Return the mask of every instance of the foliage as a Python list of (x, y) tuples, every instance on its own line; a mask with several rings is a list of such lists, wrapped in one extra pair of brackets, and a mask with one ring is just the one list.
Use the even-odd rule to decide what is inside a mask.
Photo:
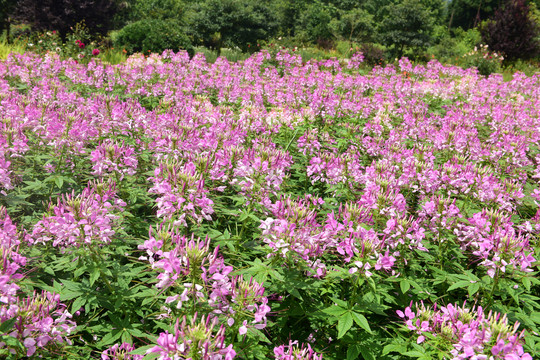
[(354, 41), (357, 42), (365, 42), (371, 40), (374, 34), (375, 24), (373, 20), (373, 15), (366, 11), (360, 8), (356, 8), (342, 14), (341, 19), (342, 26), (340, 30), (341, 35), (350, 42)]
[(26, 44), (23, 43), (19, 41), (8, 43), (6, 39), (4, 38), (0, 38), (0, 59), (6, 59), (9, 54), (13, 53), (17, 53), (21, 54), (25, 52), (26, 50)]
[(130, 17), (134, 21), (145, 19), (161, 19), (159, 20), (173, 19), (182, 20), (184, 9), (184, 2), (180, 0), (135, 0), (132, 6)]
[(362, 43), (358, 49), (364, 56), (364, 62), (369, 66), (383, 65), (386, 61), (384, 50), (377, 46), (373, 44), (369, 43)]
[(172, 19), (166, 20), (146, 19), (127, 25), (118, 32), (114, 40), (114, 47), (124, 49), (130, 54), (136, 52), (141, 52), (147, 54), (151, 52), (155, 52), (160, 53), (167, 49), (176, 51), (182, 49), (192, 53), (193, 49), (190, 41), (179, 22)]
[(259, 40), (267, 40), (275, 30), (277, 25), (275, 15), (268, 6), (260, 2), (254, 2), (247, 0), (208, 0), (194, 4), (190, 10), (191, 14), (187, 21), (188, 28), (192, 33), (195, 45), (201, 44), (217, 50), (219, 54), (223, 47), (237, 47), (245, 51), (255, 51)]
[(315, 2), (308, 6), (301, 16), (300, 21), (301, 27), (303, 34), (302, 36), (307, 40), (312, 42), (321, 44), (325, 42), (332, 41), (334, 38), (330, 25), (336, 9), (329, 5), (324, 4), (321, 2)]
[(44, 54), (56, 54), (65, 59), (74, 59), (80, 62), (87, 63), (90, 59), (99, 55), (100, 51), (95, 41), (92, 41), (89, 33), (84, 23), (80, 23), (75, 25), (71, 32), (67, 36), (64, 43), (57, 31), (49, 31), (42, 33), (35, 33), (28, 41), (26, 45), (26, 50)]
[(540, 41), (537, 39), (540, 34), (540, 26), (530, 15), (530, 9), (525, 0), (508, 0), (504, 5), (496, 11), (494, 16), (487, 23), (482, 26), (482, 33), (483, 41), (492, 49), (503, 54), (508, 61), (514, 61), (518, 59), (526, 59), (533, 58), (540, 53)]
[(9, 44), (10, 40), (10, 24), (11, 26), (10, 16), (17, 3), (18, 0), (0, 0), (0, 36), (4, 35), (3, 34), (4, 30), (6, 30), (6, 40)]
[(495, 52), (490, 51), (487, 45), (479, 45), (478, 47), (474, 47), (472, 51), (468, 53), (463, 56), (464, 62), (464, 67), (468, 68), (473, 67), (477, 68), (480, 74), (486, 76), (496, 72), (500, 72), (502, 67), (502, 63), (504, 59), (503, 56)]
[(468, 53), (473, 52), (474, 47), (480, 45), (482, 40), (480, 32), (476, 29), (472, 29), (465, 31), (460, 28), (451, 30), (447, 35), (443, 34), (440, 38), (437, 44), (429, 48), (428, 53), (440, 61), (455, 64), (459, 64), (461, 59)]
[(460, 27), (466, 30), (477, 27), (482, 21), (487, 19), (493, 15), (500, 4), (503, 0), (453, 0), (449, 2), (448, 9), (448, 27), (453, 28)]
[(282, 36), (292, 37), (296, 36), (298, 30), (301, 30), (298, 25), (303, 12), (304, 12), (311, 1), (305, 0), (275, 0), (271, 3), (273, 12), (276, 14), (277, 26), (276, 35)]
[(406, 48), (410, 48), (416, 53), (427, 48), (431, 41), (433, 26), (433, 19), (429, 11), (423, 6), (419, 0), (406, 0), (400, 3), (388, 5), (385, 9), (386, 15), (379, 27), (381, 42), (388, 46), (393, 46), (395, 55), (399, 58), (403, 55)]
[(117, 9), (117, 0), (41, 0), (19, 0), (15, 10), (16, 20), (31, 24), (34, 31), (57, 31), (63, 39), (77, 23), (85, 22), (91, 34), (106, 34), (110, 29), (113, 17)]
[(114, 48), (110, 49), (106, 49), (100, 53), (99, 57), (101, 58), (103, 62), (110, 64), (115, 65), (123, 63), (127, 60), (127, 56), (126, 53), (119, 49), (115, 49)]

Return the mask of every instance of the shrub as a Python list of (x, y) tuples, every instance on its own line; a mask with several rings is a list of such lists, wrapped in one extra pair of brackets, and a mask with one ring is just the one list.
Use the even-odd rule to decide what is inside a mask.
[(538, 25), (530, 15), (530, 8), (525, 0), (508, 0), (505, 5), (497, 10), (493, 18), (483, 26), (481, 31), (484, 42), (492, 49), (496, 51), (504, 54), (507, 61), (514, 61), (518, 59), (525, 59), (532, 58), (538, 55), (540, 51), (540, 44), (537, 39), (540, 32)]
[(479, 30), (475, 29), (470, 29), (465, 31), (460, 28), (453, 29), (451, 33), (441, 37), (437, 44), (428, 49), (428, 53), (442, 62), (446, 63), (459, 64), (461, 58), (472, 51), (474, 47), (482, 43)]
[(373, 44), (365, 43), (360, 46), (359, 50), (364, 56), (364, 63), (370, 66), (374, 66), (384, 64), (386, 60), (385, 59), (384, 50), (378, 47)]
[(115, 43), (115, 47), (125, 49), (128, 53), (141, 52), (145, 53), (150, 52), (160, 53), (167, 49), (176, 51), (180, 49), (187, 50), (190, 55), (193, 55), (193, 48), (191, 42), (187, 36), (183, 31), (179, 23), (175, 20), (170, 19), (166, 20), (148, 19), (144, 19), (128, 25), (121, 29), (116, 36)]
[(112, 0), (103, 0), (99, 1), (91, 0), (18, 0), (16, 6), (14, 13), (14, 18), (21, 22), (31, 24), (32, 30), (41, 32), (50, 30), (54, 30), (58, 31), (64, 40), (66, 35), (72, 31), (72, 27), (76, 24), (84, 21), (91, 35), (99, 34), (104, 35), (111, 29), (113, 17), (118, 9), (119, 2)]
[(475, 47), (472, 51), (468, 53), (463, 56), (464, 63), (463, 64), (465, 68), (476, 67), (481, 75), (487, 76), (493, 73), (500, 72), (503, 59), (503, 57), (495, 52), (490, 51), (488, 45), (480, 45), (479, 47)]

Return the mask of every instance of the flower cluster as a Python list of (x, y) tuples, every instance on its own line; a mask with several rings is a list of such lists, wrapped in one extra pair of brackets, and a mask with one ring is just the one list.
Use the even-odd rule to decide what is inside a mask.
[(506, 315), (494, 312), (485, 313), (481, 306), (467, 308), (465, 304), (461, 307), (451, 304), (438, 308), (436, 304), (431, 309), (422, 303), (416, 305), (414, 310), (412, 304), (403, 311), (397, 311), (398, 316), (404, 319), (407, 328), (418, 335), (417, 342), (421, 343), (427, 340), (426, 333), (435, 338), (441, 337), (446, 345), (446, 350), (453, 356), (452, 360), (473, 359), (501, 359), (532, 360), (531, 354), (524, 353), (521, 343), (524, 332), (518, 332), (519, 326), (517, 322), (513, 325), (509, 324)]
[[(76, 323), (70, 320), (72, 316), (66, 309), (65, 305), (60, 302), (60, 295), (48, 292), (34, 293), (27, 297), (19, 293), (21, 289), (17, 283), (24, 275), (18, 272), (20, 268), (26, 264), (26, 258), (14, 251), (20, 244), (19, 235), (4, 207), (0, 209), (0, 253), (2, 257), (0, 267), (0, 324), (12, 323), (11, 327), (6, 331), (7, 336), (17, 339), (24, 349), (26, 356), (32, 356), (40, 349), (45, 349), (51, 346), (65, 342), (70, 343), (67, 337), (76, 329)], [(11, 353), (16, 354), (19, 347), (12, 347), (13, 343), (8, 344), (2, 341), (0, 345), (0, 349), (7, 347)]]
[(509, 215), (504, 212), (489, 210), (484, 209), (482, 212), (477, 213), (467, 220), (469, 224), (459, 224), (454, 231), (459, 237), (462, 249), (469, 249), (475, 257), (479, 260), (481, 265), (487, 268), (487, 274), (492, 278), (499, 272), (505, 273), (508, 268), (528, 272), (532, 272), (532, 265), (535, 260), (532, 247), (529, 241), (530, 234), (523, 233), (516, 231)]
[[(161, 225), (139, 249), (145, 250), (148, 256), (141, 257), (149, 260), (153, 269), (160, 270), (156, 287), (168, 289), (174, 294), (167, 297), (165, 304), (172, 304), (176, 302), (175, 309), (186, 307), (186, 302), (190, 306), (196, 306), (205, 303), (209, 305), (213, 314), (230, 327), (236, 327), (241, 335), (246, 334), (248, 328), (264, 329), (267, 323), (267, 315), (270, 310), (267, 297), (264, 296), (264, 286), (252, 279), (246, 281), (240, 276), (230, 277), (233, 267), (225, 265), (223, 258), (219, 253), (218, 247), (211, 251), (209, 238), (203, 241), (199, 239), (195, 240), (193, 236), (189, 239), (181, 235), (178, 227), (165, 227)], [(170, 317), (173, 309), (165, 307), (165, 313), (160, 317)]]
[(122, 211), (125, 204), (122, 200), (116, 197), (116, 191), (114, 183), (98, 183), (89, 184), (79, 195), (65, 195), (59, 198), (56, 205), (50, 204), (49, 213), (35, 225), (32, 233), (27, 236), (27, 240), (31, 244), (52, 242), (52, 246), (61, 248), (76, 247), (87, 245), (109, 243), (114, 235), (115, 221), (119, 219), (118, 213)]
[(364, 54), (361, 52), (355, 52), (351, 57), (347, 65), (347, 69), (357, 69), (363, 63), (364, 59)]
[(225, 328), (222, 324), (214, 333), (217, 323), (217, 319), (203, 316), (198, 322), (196, 313), (189, 323), (184, 315), (181, 323), (177, 320), (172, 334), (167, 331), (159, 334), (157, 341), (157, 345), (147, 351), (147, 353), (155, 353), (159, 354), (158, 360), (174, 360), (183, 358), (188, 359), (215, 360), (219, 359), (230, 360), (234, 359), (236, 353), (233, 349), (232, 345), (225, 346)]
[(208, 190), (205, 187), (205, 180), (197, 170), (194, 162), (189, 162), (183, 165), (174, 161), (163, 162), (154, 170), (154, 177), (149, 178), (155, 185), (149, 189), (149, 193), (158, 194), (157, 205), (158, 209), (157, 216), (167, 219), (172, 219), (175, 225), (180, 225), (187, 226), (188, 219), (196, 223), (200, 223), (204, 220), (212, 220), (211, 216), (214, 212), (213, 205), (213, 201), (207, 197)]
[(289, 154), (279, 149), (272, 143), (262, 140), (258, 140), (253, 142), (253, 148), (245, 151), (233, 158), (231, 162), (235, 165), (233, 173), (232, 185), (239, 185), (241, 194), (245, 194), (248, 199), (254, 198), (260, 200), (272, 194), (276, 194), (280, 187), (286, 176), (286, 171), (292, 163), (292, 159)]
[(322, 355), (317, 353), (313, 350), (309, 344), (303, 344), (299, 347), (298, 341), (293, 341), (291, 340), (288, 345), (283, 345), (275, 347), (274, 350), (275, 360), (322, 360)]
[(100, 176), (104, 176), (108, 174), (119, 174), (119, 180), (123, 179), (124, 175), (134, 175), (136, 172), (138, 162), (133, 148), (124, 144), (119, 145), (113, 141), (107, 140), (97, 146), (95, 150), (91, 152), (91, 160), (93, 164), (94, 175)]
[(102, 352), (101, 359), (104, 360), (142, 360), (144, 357), (144, 355), (130, 354), (130, 352), (134, 351), (135, 347), (131, 344), (125, 342), (121, 344), (116, 344), (107, 349)]

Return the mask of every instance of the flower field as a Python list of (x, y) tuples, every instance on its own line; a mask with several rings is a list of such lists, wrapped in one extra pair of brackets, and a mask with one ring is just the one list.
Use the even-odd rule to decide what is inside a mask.
[(537, 278), (540, 230), (540, 74), (529, 78), (517, 72), (508, 83), (500, 75), (480, 76), (475, 69), (464, 70), (432, 61), (422, 67), (403, 59), (397, 64), (365, 70), (360, 53), (348, 61), (303, 62), (296, 54), (258, 52), (243, 62), (231, 63), (221, 58), (211, 65), (200, 55), (166, 52), (161, 55), (133, 56), (121, 65), (107, 65), (93, 59), (87, 65), (49, 55), (12, 55), (0, 65), (0, 238), (2, 261), (0, 280), (0, 358), (143, 359), (533, 359), (540, 350), (540, 282)]

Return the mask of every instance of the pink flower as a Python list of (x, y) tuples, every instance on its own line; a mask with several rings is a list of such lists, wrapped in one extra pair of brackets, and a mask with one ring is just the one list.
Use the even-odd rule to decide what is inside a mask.
[(92, 55), (95, 56), (99, 55), (100, 54), (100, 50), (98, 49), (93, 49), (92, 51)]
[(393, 266), (396, 260), (396, 258), (390, 255), (389, 256), (389, 251), (386, 251), (384, 256), (380, 255), (375, 267), (376, 270), (380, 270), (381, 268), (385, 270), (390, 270)]

